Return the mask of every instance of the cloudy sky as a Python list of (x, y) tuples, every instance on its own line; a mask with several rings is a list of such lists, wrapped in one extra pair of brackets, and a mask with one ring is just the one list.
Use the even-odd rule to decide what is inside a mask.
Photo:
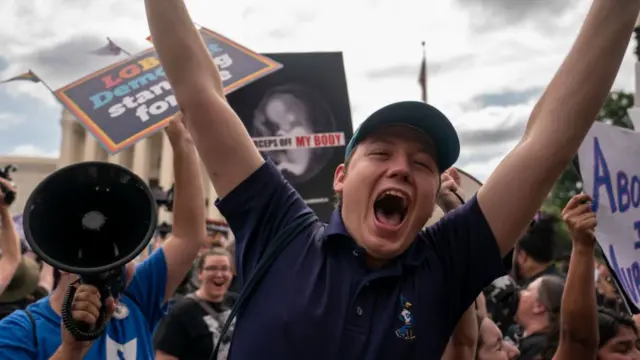
[[(417, 81), (422, 52), (420, 42), (426, 40), (429, 66), (429, 101), (450, 117), (460, 134), (463, 148), (458, 166), (483, 181), (522, 134), (527, 117), (537, 99), (568, 51), (591, 2), (586, 0), (398, 0), (393, 2), (377, 0), (270, 0), (249, 0), (225, 2), (206, 0), (186, 0), (194, 21), (259, 52), (343, 51), (344, 55), (354, 126), (380, 106), (399, 100), (419, 99), (420, 91)], [(92, 56), (86, 53), (105, 44), (107, 35), (127, 51), (136, 52), (149, 47), (144, 39), (148, 34), (143, 2), (127, 0), (1, 0), (0, 5), (0, 80), (32, 69), (53, 88), (58, 88), (118, 59)], [(0, 155), (57, 156), (60, 140), (59, 120), (61, 107), (44, 86), (25, 82), (15, 82), (0, 86)], [(633, 60), (630, 48), (614, 88), (633, 90)]]

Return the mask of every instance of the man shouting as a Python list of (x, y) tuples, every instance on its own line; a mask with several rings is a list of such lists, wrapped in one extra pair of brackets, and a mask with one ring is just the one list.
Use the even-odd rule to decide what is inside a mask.
[[(523, 138), (498, 167), (473, 199), (423, 231), (438, 199), (450, 204), (457, 199), (442, 183), (451, 180), (445, 171), (455, 163), (459, 154), (459, 139), (448, 118), (432, 106), (417, 102), (401, 102), (381, 108), (364, 121), (347, 145), (344, 163), (336, 168), (333, 187), (342, 200), (319, 240), (313, 240), (310, 232), (299, 236), (279, 256), (238, 318), (230, 351), (230, 359), (439, 359), (458, 319), (489, 282), (502, 274), (501, 260), (524, 231), (560, 173), (565, 169), (588, 131), (611, 86), (621, 62), (640, 7), (640, 0), (594, 0), (576, 43), (532, 113)], [(226, 101), (220, 75), (189, 16), (182, 0), (145, 0), (154, 45), (186, 119), (197, 148), (220, 198), (217, 204), (236, 237), (237, 269), (241, 284), (250, 277), (269, 242), (292, 220), (311, 211), (270, 160), (262, 158), (242, 123)]]

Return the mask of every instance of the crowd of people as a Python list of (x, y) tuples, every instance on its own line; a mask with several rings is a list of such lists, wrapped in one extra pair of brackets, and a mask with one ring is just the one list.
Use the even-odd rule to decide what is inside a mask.
[[(556, 359), (639, 359), (638, 327), (606, 266), (596, 258), (595, 219), (588, 194), (575, 195), (566, 205), (561, 215), (572, 236), (571, 255), (557, 260), (554, 254), (556, 220), (538, 211), (558, 176), (567, 167), (594, 121), (617, 74), (640, 9), (640, 0), (595, 0), (574, 45), (532, 113), (522, 139), (475, 194), (466, 201), (454, 166), (460, 153), (460, 139), (447, 117), (428, 103), (409, 101), (387, 105), (366, 118), (347, 143), (344, 162), (336, 168), (333, 187), (339, 201), (329, 223), (321, 223), (272, 161), (257, 150), (240, 119), (226, 101), (220, 75), (181, 0), (145, 0), (153, 43), (181, 110), (165, 130), (172, 147), (175, 179), (172, 232), (150, 255), (125, 267), (124, 291), (114, 299), (72, 274), (48, 267), (21, 245), (11, 220), (9, 207), (1, 203), (0, 303), (7, 308), (0, 323), (0, 357), (4, 359), (242, 359), (457, 359)], [(220, 198), (215, 202), (233, 234), (233, 241), (210, 240), (205, 221), (204, 194), (200, 173), (201, 159)], [(92, 341), (77, 337), (62, 322), (64, 297), (73, 288), (71, 319), (92, 330), (106, 316), (105, 334)], [(35, 266), (37, 277), (32, 288), (18, 296), (16, 290)], [(432, 226), (424, 227), (437, 205), (447, 214)]]
[[(556, 256), (557, 240), (556, 225), (560, 220), (554, 216), (538, 214), (509, 256), (505, 257), (505, 266), (511, 269), (509, 274), (497, 279), (484, 289), (458, 322), (442, 358), (447, 360), (466, 359), (551, 359), (560, 344), (560, 320), (570, 318), (576, 305), (570, 305), (575, 298), (588, 303), (580, 317), (595, 313), (599, 337), (597, 348), (598, 360), (639, 359), (640, 353), (636, 347), (640, 318), (630, 314), (607, 266), (595, 253), (596, 244), (592, 232), (596, 224), (595, 217), (588, 207), (588, 197), (578, 194), (565, 208), (565, 222), (570, 228), (574, 243), (572, 257)], [(163, 309), (164, 314), (153, 332), (154, 358), (163, 360), (180, 359), (208, 359), (217, 341), (223, 343), (217, 359), (227, 359), (233, 328), (220, 338), (222, 328), (239, 294), (234, 267), (234, 245), (228, 233), (219, 230), (207, 233), (207, 241), (202, 244), (192, 268), (186, 275)], [(0, 296), (0, 317), (17, 316), (30, 306), (50, 302), (49, 294), (60, 286), (61, 274), (32, 253), (15, 230), (9, 207), (0, 203), (2, 230), (0, 234), (0, 268), (4, 276)], [(0, 354), (13, 356), (16, 343), (10, 345), (6, 339), (0, 343)], [(11, 317), (0, 324), (0, 329), (12, 332)], [(118, 350), (128, 360), (132, 355), (125, 348)], [(156, 249), (163, 245), (164, 237), (156, 238)], [(148, 256), (141, 256), (134, 262), (141, 266)], [(39, 355), (26, 357), (22, 352), (19, 358), (46, 358)], [(455, 169), (446, 173), (455, 178)], [(565, 295), (566, 286), (573, 296)], [(41, 342), (34, 338), (21, 341)], [(4, 185), (11, 186), (3, 178)], [(461, 196), (463, 190), (456, 189)]]

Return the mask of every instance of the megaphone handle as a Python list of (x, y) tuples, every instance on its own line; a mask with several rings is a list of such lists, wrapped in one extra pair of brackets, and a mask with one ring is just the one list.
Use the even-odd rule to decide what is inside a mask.
[[(72, 316), (72, 309), (73, 301), (76, 291), (74, 284), (70, 284), (64, 298), (61, 311), (63, 323), (66, 328), (77, 341), (92, 341), (98, 338), (104, 334), (107, 325), (105, 305), (104, 304), (104, 300), (100, 309), (98, 318), (94, 328), (92, 329), (85, 323), (74, 320)], [(103, 295), (102, 299), (106, 299)]]

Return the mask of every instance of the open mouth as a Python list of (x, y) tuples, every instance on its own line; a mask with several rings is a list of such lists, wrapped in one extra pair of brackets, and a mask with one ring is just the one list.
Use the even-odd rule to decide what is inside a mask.
[(225, 282), (224, 280), (213, 280), (212, 282), (214, 286), (220, 287), (224, 286)]
[(388, 190), (381, 193), (374, 202), (374, 212), (376, 220), (381, 224), (392, 227), (397, 227), (402, 224), (407, 214), (408, 202), (406, 196), (400, 192), (392, 190)]

